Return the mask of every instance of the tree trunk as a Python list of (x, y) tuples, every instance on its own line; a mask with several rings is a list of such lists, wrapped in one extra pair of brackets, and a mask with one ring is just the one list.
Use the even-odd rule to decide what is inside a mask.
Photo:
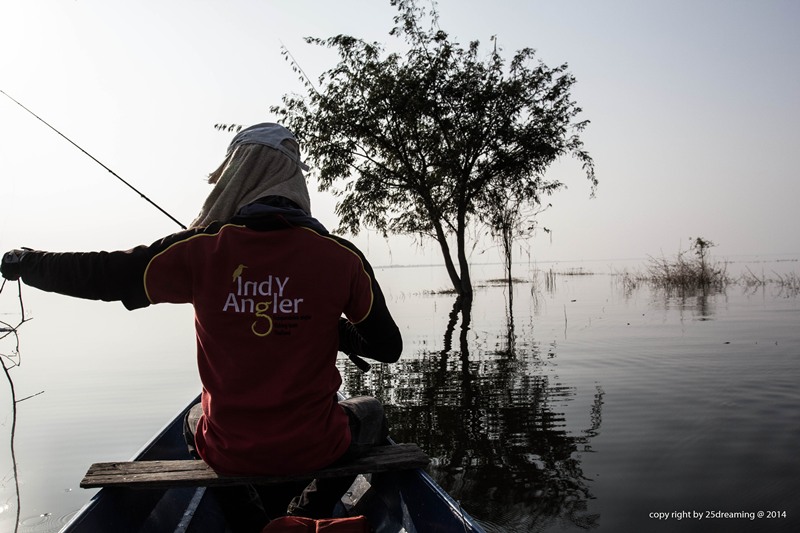
[(433, 220), (433, 224), (436, 232), (436, 237), (443, 255), (446, 269), (454, 289), (459, 298), (463, 294), (461, 289), (462, 281), (451, 256), (445, 233), (438, 220)]
[(511, 225), (509, 224), (502, 227), (502, 235), (504, 259), (506, 275), (506, 279), (508, 290), (508, 312), (510, 318), (512, 316), (513, 300), (513, 278), (512, 274), (513, 254), (513, 233)]
[(465, 305), (470, 306), (472, 301), (473, 291), (471, 282), (470, 269), (466, 252), (466, 229), (465, 216), (459, 214), (456, 238), (457, 242), (457, 252), (460, 270), (460, 290), (459, 294), (465, 301)]

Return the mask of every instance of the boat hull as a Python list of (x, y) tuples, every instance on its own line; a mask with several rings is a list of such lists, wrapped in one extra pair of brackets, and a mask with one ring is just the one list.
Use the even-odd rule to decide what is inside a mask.
[[(60, 533), (92, 533), (103, 532), (126, 533), (226, 533), (226, 522), (212, 492), (201, 487), (196, 488), (142, 489), (120, 488), (104, 488), (97, 492), (87, 505), (83, 507), (63, 529)], [(349, 496), (343, 500), (343, 509), (349, 514), (364, 514), (376, 533), (453, 532), (480, 533), (484, 530), (443, 490), (422, 469), (365, 476), (359, 476)], [(136, 454), (135, 460), (191, 459), (183, 438), (183, 418), (195, 399), (184, 409)]]

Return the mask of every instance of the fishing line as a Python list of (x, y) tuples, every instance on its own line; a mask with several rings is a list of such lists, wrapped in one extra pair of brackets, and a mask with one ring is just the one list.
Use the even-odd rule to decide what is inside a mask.
[(153, 206), (160, 211), (183, 229), (187, 227), (179, 221), (123, 178), (61, 132), (28, 108), (1, 89), (0, 92), (16, 104), (48, 127), (86, 155), (139, 195)]

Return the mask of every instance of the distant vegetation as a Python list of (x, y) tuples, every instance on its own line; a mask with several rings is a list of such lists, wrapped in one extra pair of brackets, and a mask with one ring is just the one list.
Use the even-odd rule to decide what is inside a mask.
[(689, 250), (679, 251), (674, 258), (651, 258), (644, 273), (623, 272), (622, 277), (623, 285), (628, 290), (636, 289), (642, 283), (662, 288), (668, 291), (689, 292), (700, 290), (707, 291), (722, 291), (731, 284), (737, 284), (749, 288), (763, 287), (769, 284), (777, 285), (789, 296), (800, 296), (800, 276), (795, 273), (783, 274), (773, 273), (773, 276), (758, 275), (749, 270), (736, 278), (727, 273), (727, 263), (710, 260), (709, 250), (716, 245), (710, 240), (699, 237), (693, 239)]
[(709, 255), (710, 248), (716, 246), (712, 241), (699, 237), (693, 240), (690, 250), (678, 252), (677, 256), (673, 259), (661, 258), (651, 258), (647, 270), (648, 281), (660, 285), (666, 288), (687, 290), (698, 289), (721, 289), (731, 282), (725, 264), (711, 261)]
[(650, 258), (649, 262), (644, 273), (635, 273), (627, 272), (623, 273), (623, 285), (629, 290), (637, 288), (640, 284), (644, 283), (671, 291), (687, 292), (697, 290), (723, 290), (732, 280), (727, 273), (726, 264), (711, 261), (709, 255), (709, 249), (715, 245), (712, 241), (699, 237), (692, 240), (691, 248), (686, 251), (679, 251), (674, 258)]
[(748, 288), (755, 289), (765, 286), (769, 284), (778, 286), (786, 296), (796, 296), (800, 295), (800, 275), (794, 272), (791, 272), (783, 275), (773, 272), (771, 276), (763, 274), (759, 276), (748, 269), (739, 279), (739, 283)]

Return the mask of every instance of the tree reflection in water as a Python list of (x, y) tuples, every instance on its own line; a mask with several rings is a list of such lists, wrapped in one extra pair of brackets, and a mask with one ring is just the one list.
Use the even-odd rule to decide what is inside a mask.
[(405, 358), (385, 370), (362, 375), (349, 365), (344, 372), (344, 388), (348, 395), (370, 394), (384, 401), (395, 441), (417, 443), (433, 458), (429, 471), (433, 478), (490, 531), (541, 531), (551, 527), (591, 529), (599, 524), (599, 516), (589, 512), (590, 484), (581, 467), (580, 453), (590, 451), (589, 444), (600, 428), (603, 391), (598, 387), (590, 412), (591, 427), (577, 435), (567, 431), (564, 414), (557, 407), (574, 396), (575, 390), (556, 383), (542, 369), (545, 364), (536, 342), (517, 347), (512, 315), (507, 315), (507, 328), (497, 341), (497, 349), (489, 352), (487, 343), (470, 345), (471, 306), (456, 301), (450, 314), (441, 351), (421, 351)]

